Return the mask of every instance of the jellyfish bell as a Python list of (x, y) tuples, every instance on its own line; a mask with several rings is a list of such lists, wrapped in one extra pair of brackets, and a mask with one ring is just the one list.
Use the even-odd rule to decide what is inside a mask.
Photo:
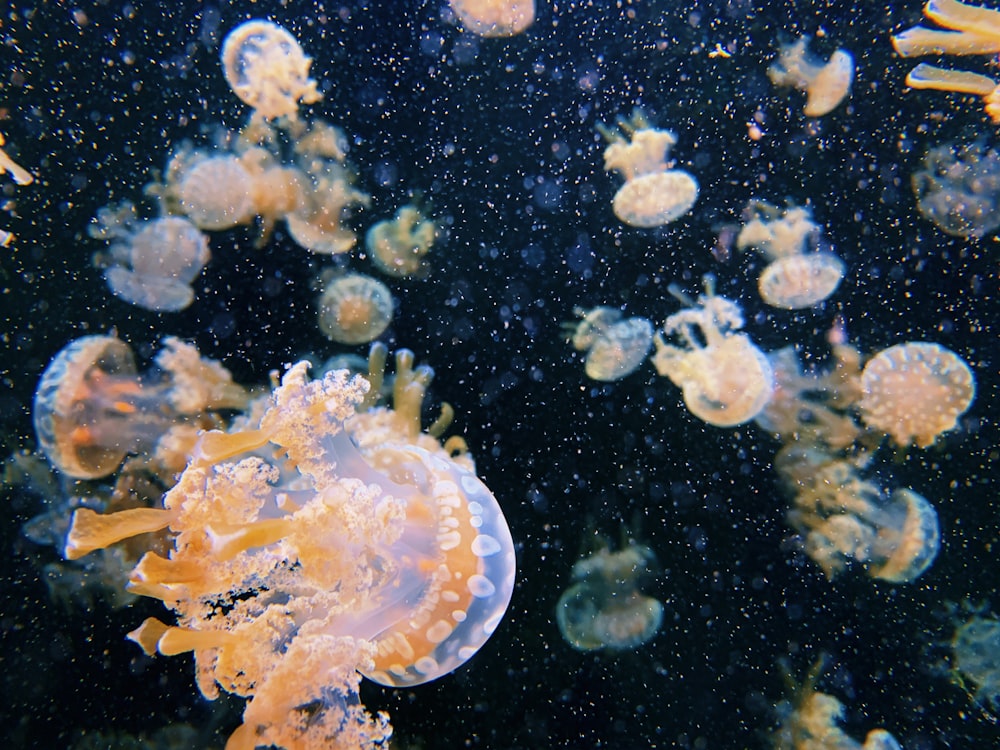
[(615, 194), (612, 205), (615, 216), (624, 223), (638, 228), (651, 228), (669, 224), (688, 213), (693, 207), (700, 192), (696, 178), (683, 170), (671, 169), (661, 172), (643, 175), (627, 181)]
[(967, 411), (975, 397), (975, 378), (970, 368), (957, 354), (938, 344), (927, 342), (909, 342), (890, 347), (876, 354), (866, 363), (861, 375), (862, 395), (858, 405), (865, 424), (890, 436), (898, 445), (905, 447), (914, 444), (922, 448), (929, 446), (942, 434), (955, 428), (959, 417)]
[(940, 548), (940, 529), (937, 513), (931, 504), (919, 494), (905, 488), (899, 488), (894, 490), (888, 502), (888, 512), (903, 516), (903, 522), (895, 525), (898, 535), (880, 534), (874, 542), (870, 572), (873, 577), (892, 582), (912, 582), (931, 566)]
[(806, 92), (806, 102), (803, 113), (808, 117), (821, 117), (836, 108), (849, 94), (854, 74), (854, 61), (852, 55), (844, 50), (837, 50), (825, 64), (808, 51), (810, 37), (803, 36), (794, 42), (781, 48), (779, 58), (768, 70), (768, 75), (775, 86), (790, 86)]
[(449, 0), (449, 4), (465, 29), (479, 36), (486, 37), (509, 37), (521, 33), (533, 23), (535, 16), (535, 0)]
[(184, 214), (199, 228), (209, 230), (223, 230), (248, 222), (255, 214), (252, 193), (253, 186), (251, 177), (238, 158), (232, 155), (224, 154), (192, 159), (175, 174), (177, 199)]
[(391, 292), (381, 281), (362, 274), (348, 273), (333, 279), (326, 287), (318, 300), (319, 320), (320, 327), (329, 338), (344, 344), (358, 344), (370, 342), (379, 337), (392, 321), (394, 304)]
[(812, 307), (827, 299), (836, 291), (844, 275), (845, 269), (843, 262), (830, 252), (814, 252), (781, 257), (766, 266), (758, 279), (758, 287), (761, 298), (768, 305), (782, 309), (795, 310)]
[(609, 382), (623, 378), (636, 370), (649, 353), (653, 338), (653, 327), (649, 321), (638, 317), (623, 319), (621, 311), (614, 308), (599, 306), (589, 311), (577, 310), (584, 317), (573, 330), (571, 342), (578, 351), (586, 351), (585, 372), (593, 380)]

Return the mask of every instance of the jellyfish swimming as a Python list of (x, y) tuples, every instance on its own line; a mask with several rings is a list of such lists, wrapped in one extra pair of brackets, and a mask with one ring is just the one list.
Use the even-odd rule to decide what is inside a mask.
[[(692, 414), (710, 424), (721, 427), (733, 426), (753, 419), (764, 407), (772, 395), (774, 384), (773, 371), (767, 358), (746, 334), (734, 332), (743, 326), (742, 312), (736, 303), (714, 294), (713, 280), (706, 278), (706, 293), (693, 302), (672, 285), (671, 293), (683, 300), (689, 307), (668, 317), (662, 329), (653, 339), (656, 350), (651, 359), (659, 374), (667, 377), (682, 390), (685, 404)], [(681, 345), (669, 344), (668, 336), (678, 338)]]
[(861, 375), (862, 394), (858, 405), (865, 424), (890, 436), (897, 445), (904, 447), (914, 444), (922, 448), (928, 447), (942, 434), (955, 428), (959, 417), (967, 411), (975, 397), (975, 378), (970, 368), (957, 354), (938, 344), (927, 342), (908, 342), (890, 347), (876, 354), (866, 363)]
[(256, 114), (266, 119), (285, 117), (293, 120), (297, 118), (299, 103), (310, 104), (322, 99), (315, 81), (308, 76), (312, 60), (304, 54), (297, 40), (284, 28), (270, 21), (255, 19), (243, 23), (231, 31), (224, 39), (221, 56), (226, 81), (239, 98), (254, 109)]
[[(241, 724), (226, 747), (371, 747), (389, 737), (388, 716), (368, 714), (358, 696), (361, 673), (382, 684), (399, 687), (423, 684), (459, 668), (483, 646), (502, 620), (512, 594), (516, 566), (513, 542), (498, 502), (476, 474), (474, 463), (461, 439), (438, 440), (420, 429), (420, 409), (432, 370), (413, 367), (413, 354), (398, 352), (392, 409), (368, 404), (369, 380), (340, 369), (309, 381), (306, 361), (289, 367), (258, 417), (225, 431), (204, 433), (178, 483), (165, 496), (163, 510), (124, 511), (104, 516), (78, 509), (67, 539), (67, 555), (83, 555), (124, 535), (168, 527), (175, 536), (170, 558), (147, 552), (131, 574), (131, 591), (161, 600), (178, 614), (178, 626), (150, 618), (128, 636), (150, 654), (194, 653), (201, 693), (213, 700), (221, 689), (249, 698)], [(385, 361), (385, 347), (373, 349), (373, 360)]]
[(670, 149), (678, 142), (673, 131), (653, 129), (642, 111), (636, 110), (629, 119), (617, 118), (615, 129), (599, 124), (597, 129), (609, 143), (604, 153), (604, 167), (606, 171), (619, 171), (626, 183), (614, 195), (612, 206), (615, 214), (623, 223), (640, 228), (651, 228), (671, 223), (689, 212), (697, 200), (699, 189), (696, 179), (686, 171), (672, 168), (668, 161)]
[(486, 37), (507, 37), (519, 34), (529, 27), (535, 19), (535, 0), (449, 0), (449, 5), (465, 29), (479, 36)]
[(962, 237), (983, 237), (995, 231), (1000, 225), (1000, 152), (979, 140), (969, 143), (944, 144), (930, 149), (911, 177), (911, 184), (920, 214), (947, 234)]
[(803, 36), (793, 43), (782, 46), (777, 60), (768, 68), (768, 75), (774, 85), (780, 87), (792, 87), (806, 93), (806, 101), (803, 111), (806, 117), (819, 117), (827, 114), (834, 109), (849, 95), (854, 74), (854, 60), (849, 52), (838, 48), (825, 63), (807, 51), (811, 37)]
[(637, 648), (652, 639), (660, 629), (664, 608), (659, 600), (641, 593), (639, 586), (656, 568), (656, 556), (649, 547), (631, 543), (618, 552), (613, 552), (605, 546), (595, 553), (576, 562), (573, 568), (573, 584), (561, 595), (556, 607), (557, 624), (564, 639), (575, 649), (582, 651), (602, 650), (619, 651)]
[(319, 324), (322, 331), (332, 340), (345, 344), (358, 344), (371, 342), (382, 334), (392, 321), (394, 304), (392, 294), (386, 285), (376, 279), (362, 274), (348, 273), (333, 278), (326, 286), (318, 301)]
[(400, 208), (393, 219), (378, 222), (371, 227), (366, 234), (365, 243), (374, 264), (381, 271), (393, 277), (405, 277), (414, 275), (423, 269), (426, 264), (425, 257), (438, 237), (438, 231), (433, 221), (424, 218), (417, 207), (408, 205)]
[(749, 202), (743, 212), (744, 222), (736, 238), (736, 247), (740, 249), (755, 248), (770, 261), (805, 253), (817, 244), (822, 228), (812, 220), (812, 211), (807, 207), (790, 205), (784, 208), (780, 208), (760, 199), (754, 199)]
[(76, 339), (58, 352), (42, 374), (34, 396), (33, 421), (40, 447), (52, 464), (68, 476), (83, 479), (99, 478), (113, 473), (128, 453), (138, 453), (149, 450), (177, 423), (209, 411), (245, 408), (248, 397), (244, 389), (233, 382), (229, 373), (218, 363), (201, 358), (195, 347), (168, 336), (156, 360), (158, 370), (138, 375), (131, 347), (113, 335), (92, 335)]
[(227, 153), (212, 155), (200, 151), (188, 152), (182, 151), (171, 161), (167, 171), (168, 181), (176, 183), (176, 195), (180, 209), (197, 227), (207, 230), (221, 230), (247, 223), (256, 213), (253, 197), (254, 189), (252, 177), (236, 155)]
[(653, 342), (653, 326), (648, 320), (636, 317), (624, 319), (621, 310), (600, 306), (587, 311), (576, 307), (575, 312), (583, 319), (577, 324), (566, 324), (566, 329), (571, 329), (571, 343), (576, 350), (586, 352), (585, 371), (589, 378), (600, 381), (613, 381), (623, 378), (636, 370), (648, 354)]
[(963, 621), (957, 622), (950, 644), (953, 670), (960, 683), (968, 688), (973, 698), (982, 705), (993, 708), (1000, 706), (1000, 621), (993, 614), (977, 611)]

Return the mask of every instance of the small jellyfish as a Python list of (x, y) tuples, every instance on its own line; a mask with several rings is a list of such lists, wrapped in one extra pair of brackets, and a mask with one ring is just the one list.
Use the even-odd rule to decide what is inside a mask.
[(697, 200), (699, 189), (696, 179), (685, 171), (670, 168), (669, 151), (676, 143), (676, 136), (672, 131), (652, 129), (641, 111), (636, 110), (630, 119), (618, 118), (615, 129), (599, 124), (597, 129), (609, 143), (604, 153), (605, 171), (619, 171), (626, 181), (614, 197), (612, 205), (615, 215), (623, 222), (631, 226), (646, 228), (661, 226), (672, 222), (689, 212)]
[(984, 237), (1000, 227), (1000, 152), (977, 141), (969, 144), (946, 144), (930, 149), (922, 161), (920, 168), (912, 173), (911, 182), (920, 214), (948, 234), (961, 237)]
[(801, 255), (793, 255), (777, 259), (764, 268), (758, 280), (758, 287), (762, 300), (768, 305), (782, 309), (797, 310), (812, 307), (827, 299), (836, 291), (845, 272), (844, 264), (837, 256), (827, 252), (814, 252)]
[(423, 218), (419, 210), (414, 206), (403, 206), (398, 211), (394, 219), (378, 222), (369, 229), (366, 235), (366, 246), (376, 267), (388, 275), (396, 277), (405, 277), (414, 275), (424, 267), (425, 263), (424, 257), (433, 245), (438, 235), (437, 229), (432, 221)]
[(844, 50), (838, 48), (826, 63), (816, 58), (808, 52), (809, 36), (802, 36), (792, 44), (783, 46), (778, 59), (768, 70), (768, 75), (774, 85), (781, 87), (790, 86), (806, 92), (807, 98), (803, 113), (808, 117), (820, 117), (833, 110), (849, 95), (854, 73), (854, 63), (852, 55)]
[(743, 213), (745, 222), (736, 238), (736, 247), (742, 250), (752, 247), (758, 250), (770, 261), (785, 257), (802, 254), (816, 244), (821, 232), (821, 227), (812, 220), (812, 212), (808, 207), (790, 206), (783, 209), (762, 200), (754, 199), (749, 202)]
[(191, 285), (210, 258), (207, 238), (186, 217), (166, 216), (154, 220), (128, 224), (110, 232), (118, 239), (110, 247), (106, 257), (99, 258), (99, 262), (107, 265), (104, 276), (112, 292), (123, 300), (151, 311), (170, 312), (182, 310), (190, 305), (195, 295)]
[(236, 156), (228, 154), (209, 156), (197, 151), (179, 171), (173, 162), (167, 173), (176, 181), (176, 191), (181, 210), (199, 228), (209, 230), (221, 230), (248, 223), (255, 214), (252, 178)]
[(304, 184), (301, 205), (284, 217), (289, 234), (298, 245), (316, 254), (341, 254), (350, 251), (356, 243), (357, 238), (353, 231), (343, 225), (343, 220), (350, 208), (368, 205), (369, 197), (351, 185), (352, 175), (339, 160), (317, 158), (309, 159), (304, 169)]
[(521, 33), (533, 23), (535, 16), (535, 0), (449, 0), (450, 6), (465, 28), (474, 34), (484, 37), (509, 37)]
[(615, 553), (604, 547), (594, 554), (578, 561), (573, 568), (574, 583), (561, 596), (556, 607), (557, 624), (565, 640), (574, 648), (581, 651), (604, 649), (611, 651), (634, 649), (652, 639), (661, 627), (664, 608), (659, 600), (641, 593), (639, 588), (642, 578), (650, 574), (657, 564), (651, 548), (631, 543), (624, 549)]
[[(706, 278), (706, 293), (693, 302), (672, 285), (671, 292), (689, 307), (668, 317), (661, 332), (654, 339), (656, 351), (651, 359), (659, 374), (667, 377), (682, 390), (685, 404), (692, 413), (707, 423), (722, 427), (734, 426), (751, 420), (763, 409), (772, 395), (774, 384), (773, 370), (766, 356), (752, 342), (746, 334), (732, 333), (743, 326), (743, 317), (739, 306), (726, 298), (715, 296), (711, 279)], [(676, 336), (682, 341), (681, 347), (668, 343), (666, 336)]]
[(974, 699), (981, 705), (992, 708), (1000, 707), (1000, 621), (992, 614), (976, 613), (965, 621), (957, 624), (951, 642), (953, 665), (955, 676), (963, 686), (968, 686)]
[(578, 324), (566, 324), (572, 330), (571, 343), (577, 351), (586, 351), (585, 372), (591, 379), (601, 381), (615, 381), (627, 376), (636, 370), (648, 354), (653, 342), (653, 327), (649, 321), (638, 317), (623, 319), (621, 311), (614, 308), (598, 306), (588, 311), (576, 307), (575, 312), (583, 318)]
[(315, 103), (322, 98), (313, 79), (308, 78), (311, 59), (304, 54), (297, 40), (283, 27), (268, 21), (256, 19), (245, 22), (231, 31), (224, 40), (221, 57), (226, 80), (239, 98), (254, 109), (256, 114), (267, 119), (286, 117), (293, 120), (297, 118), (299, 101), (306, 104)]
[(332, 340), (345, 344), (358, 344), (370, 342), (379, 337), (393, 320), (393, 300), (390, 290), (380, 281), (362, 274), (348, 273), (335, 278), (326, 286), (318, 301), (320, 329)]
[(186, 416), (219, 409), (242, 409), (247, 403), (247, 394), (218, 363), (202, 359), (195, 348), (171, 337), (164, 339), (165, 346), (156, 359), (159, 372), (137, 375), (132, 349), (113, 335), (92, 335), (77, 339), (66, 346), (52, 359), (39, 381), (34, 398), (33, 421), (40, 447), (51, 463), (68, 476), (83, 479), (98, 478), (112, 474), (127, 454), (145, 452)]
[(927, 342), (910, 342), (890, 347), (876, 354), (866, 363), (861, 376), (862, 395), (859, 404), (863, 420), (869, 426), (887, 434), (900, 446), (905, 447), (914, 444), (922, 448), (929, 446), (943, 433), (955, 428), (959, 417), (970, 407), (975, 395), (975, 378), (968, 365), (955, 353), (940, 345)]

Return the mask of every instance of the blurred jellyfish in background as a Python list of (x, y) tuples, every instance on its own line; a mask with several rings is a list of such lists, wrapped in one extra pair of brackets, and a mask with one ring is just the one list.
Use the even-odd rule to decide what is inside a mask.
[(121, 207), (102, 209), (89, 231), (92, 236), (109, 240), (111, 244), (107, 252), (95, 254), (95, 263), (103, 267), (106, 282), (115, 295), (129, 303), (156, 312), (175, 312), (188, 307), (194, 299), (192, 283), (211, 258), (207, 239), (192, 222), (183, 217), (165, 216), (150, 220), (138, 220), (130, 203)]
[(786, 309), (804, 309), (819, 304), (835, 292), (844, 275), (845, 269), (843, 262), (831, 252), (817, 249), (822, 229), (812, 221), (811, 209), (791, 205), (783, 210), (763, 200), (751, 200), (744, 211), (744, 224), (736, 238), (736, 245), (741, 251), (753, 246), (770, 261), (759, 276), (758, 287), (762, 300), (771, 306)]
[(655, 553), (648, 547), (630, 542), (621, 551), (613, 552), (605, 545), (593, 554), (576, 562), (573, 568), (573, 583), (561, 596), (556, 606), (557, 624), (564, 639), (574, 648), (581, 651), (603, 650), (618, 651), (637, 648), (652, 639), (660, 629), (663, 616), (663, 606), (657, 599), (643, 594), (640, 589), (643, 580), (654, 574), (657, 566)]
[(920, 213), (947, 234), (962, 237), (982, 237), (993, 232), (1000, 224), (1000, 152), (980, 141), (966, 144), (946, 144), (930, 149), (910, 179)]
[(957, 354), (938, 344), (926, 342), (908, 342), (890, 347), (876, 354), (866, 363), (861, 375), (862, 394), (858, 405), (865, 424), (890, 436), (897, 445), (904, 447), (914, 444), (922, 448), (929, 446), (942, 434), (956, 427), (958, 418), (970, 407), (975, 395), (975, 378), (969, 367)]
[(199, 228), (207, 230), (221, 230), (248, 223), (257, 213), (253, 198), (253, 179), (237, 155), (226, 153), (213, 153), (182, 148), (171, 160), (167, 168), (166, 181), (178, 203), (179, 212), (186, 216)]
[[(249, 395), (218, 362), (202, 358), (194, 347), (172, 337), (164, 338), (164, 349), (156, 356), (157, 369), (138, 375), (131, 347), (113, 335), (91, 335), (72, 341), (52, 359), (39, 381), (34, 398), (33, 420), (40, 447), (55, 468), (71, 477), (86, 479), (104, 477), (114, 472), (129, 453), (149, 455), (174, 428), (186, 427), (182, 433), (192, 445), (199, 427), (212, 426), (212, 411), (244, 409)], [(180, 469), (186, 462), (187, 450), (170, 448), (176, 433), (162, 444), (170, 455), (180, 455)]]
[(374, 264), (382, 272), (394, 277), (404, 277), (413, 276), (427, 267), (425, 258), (438, 236), (438, 231), (433, 221), (424, 218), (417, 206), (408, 205), (400, 208), (393, 219), (380, 221), (373, 225), (366, 234), (365, 243)]
[(791, 696), (778, 705), (779, 726), (772, 736), (772, 743), (775, 750), (901, 750), (899, 743), (887, 730), (879, 729), (868, 731), (863, 744), (851, 738), (837, 724), (844, 719), (844, 705), (835, 697), (817, 690), (816, 684), (825, 666), (825, 659), (821, 658), (813, 665), (802, 684), (797, 684), (785, 665), (780, 666)]
[(648, 320), (636, 317), (624, 319), (621, 311), (615, 308), (600, 306), (588, 310), (575, 308), (575, 313), (583, 319), (578, 323), (568, 323), (563, 326), (570, 332), (572, 345), (578, 351), (586, 352), (585, 371), (589, 378), (600, 381), (616, 381), (632, 373), (640, 366), (648, 354), (653, 342), (653, 326)]
[[(706, 276), (705, 283), (706, 293), (694, 301), (672, 284), (669, 291), (688, 307), (671, 315), (653, 341), (656, 349), (652, 361), (659, 374), (667, 377), (682, 390), (684, 401), (691, 413), (709, 424), (721, 427), (734, 426), (754, 419), (771, 398), (774, 383), (772, 366), (764, 354), (745, 334), (734, 332), (744, 325), (741, 308), (734, 302), (714, 294), (714, 280)], [(669, 343), (668, 336), (679, 340), (679, 345)]]
[(481, 37), (507, 37), (519, 34), (529, 27), (535, 19), (535, 0), (449, 0), (449, 5), (466, 30)]
[(381, 281), (362, 274), (349, 273), (333, 277), (326, 285), (318, 300), (319, 325), (324, 334), (332, 340), (345, 344), (359, 344), (371, 342), (382, 334), (392, 321), (394, 304), (391, 292)]
[(836, 50), (829, 60), (824, 62), (808, 51), (810, 37), (804, 35), (794, 42), (781, 47), (778, 60), (768, 68), (768, 75), (774, 85), (780, 87), (792, 87), (807, 94), (803, 112), (808, 117), (821, 117), (834, 109), (849, 95), (854, 75), (854, 62), (851, 53), (841, 49)]
[(1000, 621), (983, 606), (971, 607), (967, 604), (962, 608), (963, 614), (955, 618), (955, 629), (950, 642), (952, 677), (958, 684), (966, 689), (976, 702), (987, 708), (994, 709), (1000, 707)]
[(615, 215), (624, 223), (634, 227), (651, 228), (671, 223), (689, 212), (697, 200), (699, 189), (696, 179), (685, 171), (671, 168), (673, 162), (668, 162), (670, 150), (677, 142), (675, 132), (654, 129), (641, 111), (636, 109), (629, 119), (618, 117), (614, 128), (598, 123), (597, 129), (609, 144), (604, 151), (604, 167), (606, 171), (617, 171), (625, 178), (625, 183), (614, 196), (612, 205)]
[(246, 22), (232, 30), (224, 39), (222, 50), (222, 63), (226, 80), (236, 95), (254, 109), (255, 114), (266, 119), (285, 117), (293, 120), (297, 119), (299, 103), (312, 104), (322, 98), (313, 79), (309, 78), (310, 58), (305, 56), (298, 42), (286, 29), (269, 21), (255, 19)]

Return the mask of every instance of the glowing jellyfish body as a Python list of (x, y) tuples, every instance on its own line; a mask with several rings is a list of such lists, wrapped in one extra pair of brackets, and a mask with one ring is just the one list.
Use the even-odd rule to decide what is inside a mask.
[(779, 58), (768, 70), (769, 77), (775, 86), (790, 86), (805, 92), (807, 98), (803, 113), (808, 117), (820, 117), (833, 110), (849, 95), (854, 73), (854, 58), (845, 50), (836, 50), (827, 62), (822, 62), (808, 52), (809, 36), (802, 36), (792, 44), (782, 47)]
[(913, 172), (911, 182), (920, 214), (950, 235), (964, 237), (982, 237), (991, 233), (1000, 225), (1000, 152), (979, 141), (962, 145), (947, 144), (930, 149), (922, 161), (920, 169)]
[(103, 273), (113, 294), (130, 303), (156, 312), (171, 312), (186, 308), (193, 301), (194, 293), (190, 285), (210, 258), (207, 239), (193, 224), (183, 217), (168, 216), (142, 223), (139, 229), (120, 235), (120, 241), (110, 246), (109, 259), (111, 264)]
[(765, 267), (758, 280), (758, 287), (762, 300), (773, 307), (793, 310), (809, 308), (825, 300), (834, 293), (843, 277), (845, 270), (843, 262), (835, 255), (825, 252), (814, 252), (800, 255), (792, 255), (777, 259)]
[(859, 406), (865, 424), (888, 434), (900, 447), (915, 444), (920, 447), (928, 447), (943, 433), (955, 428), (959, 417), (971, 406), (975, 393), (975, 378), (969, 367), (957, 354), (937, 344), (925, 342), (911, 342), (891, 347), (878, 353), (867, 362), (861, 376), (862, 395)]
[(176, 189), (181, 208), (186, 216), (199, 228), (210, 230), (220, 230), (246, 223), (255, 215), (252, 178), (235, 155), (218, 155), (193, 159), (178, 176)]
[(369, 229), (366, 235), (365, 243), (374, 263), (382, 272), (395, 277), (411, 276), (421, 270), (425, 264), (424, 257), (432, 247), (437, 236), (437, 230), (433, 222), (423, 218), (418, 209), (413, 206), (403, 206), (398, 211), (394, 219), (378, 222)]
[(745, 222), (736, 238), (736, 247), (742, 250), (752, 247), (758, 250), (770, 261), (805, 253), (817, 241), (822, 228), (812, 220), (812, 212), (808, 207), (790, 206), (783, 209), (762, 200), (751, 200), (744, 210)]
[(271, 22), (251, 19), (231, 31), (224, 40), (221, 55), (225, 78), (236, 95), (262, 117), (270, 119), (284, 116), (294, 120), (297, 116), (299, 102), (314, 103), (321, 99), (314, 80), (309, 78), (310, 58), (305, 56), (298, 42), (286, 29)]
[(535, 0), (449, 0), (449, 4), (456, 15), (467, 30), (479, 36), (488, 37), (509, 37), (521, 33), (533, 23), (535, 16)]
[(962, 684), (972, 687), (974, 699), (982, 705), (993, 708), (1000, 706), (1000, 621), (991, 615), (985, 616), (977, 614), (957, 626), (953, 635), (951, 642), (954, 669)]
[(653, 327), (649, 321), (641, 318), (622, 319), (622, 311), (607, 307), (596, 307), (589, 311), (577, 309), (577, 313), (584, 318), (574, 328), (571, 340), (575, 349), (587, 352), (585, 363), (585, 372), (591, 379), (601, 381), (613, 381), (623, 378), (636, 370), (648, 354), (653, 342)]
[(129, 636), (147, 651), (169, 655), (194, 651), (202, 693), (213, 699), (221, 688), (251, 699), (228, 747), (367, 747), (384, 740), (389, 732), (386, 716), (371, 717), (358, 700), (359, 671), (386, 685), (407, 686), (430, 681), (455, 669), (471, 658), (493, 633), (507, 609), (516, 573), (513, 542), (496, 499), (477, 477), (469, 454), (419, 431), (419, 413), (428, 374), (411, 368), (412, 353), (398, 355), (394, 410), (380, 407), (357, 413), (369, 389), (368, 381), (340, 370), (308, 382), (304, 361), (288, 369), (259, 420), (228, 433), (205, 433), (189, 465), (164, 500), (164, 506), (133, 523), (128, 511), (105, 516), (79, 510), (67, 539), (67, 553), (99, 548), (122, 533), (167, 526), (177, 536), (169, 559), (148, 552), (131, 575), (132, 591), (161, 599), (178, 613), (181, 626), (169, 626), (151, 617)]
[[(659, 374), (667, 377), (682, 390), (685, 404), (692, 413), (707, 423), (722, 427), (740, 424), (756, 417), (770, 399), (774, 385), (773, 369), (767, 358), (745, 334), (732, 333), (743, 325), (742, 313), (736, 303), (713, 294), (710, 289), (708, 294), (700, 297), (696, 305), (668, 317), (661, 332), (654, 339), (656, 351), (651, 359)], [(681, 347), (668, 343), (666, 336), (676, 336), (682, 341)]]
[(328, 337), (340, 343), (349, 344), (368, 343), (381, 335), (392, 321), (393, 313), (393, 299), (388, 287), (374, 278), (360, 274), (349, 273), (333, 279), (324, 290), (318, 301), (320, 327)]
[(638, 589), (641, 578), (647, 575), (655, 565), (655, 556), (650, 548), (640, 545), (632, 545), (619, 552), (611, 552), (606, 548), (574, 564), (573, 577), (576, 582), (561, 595), (556, 607), (557, 624), (565, 640), (575, 649), (585, 651), (602, 649), (617, 651), (637, 648), (654, 637), (662, 625), (663, 606), (657, 599), (642, 594)]

